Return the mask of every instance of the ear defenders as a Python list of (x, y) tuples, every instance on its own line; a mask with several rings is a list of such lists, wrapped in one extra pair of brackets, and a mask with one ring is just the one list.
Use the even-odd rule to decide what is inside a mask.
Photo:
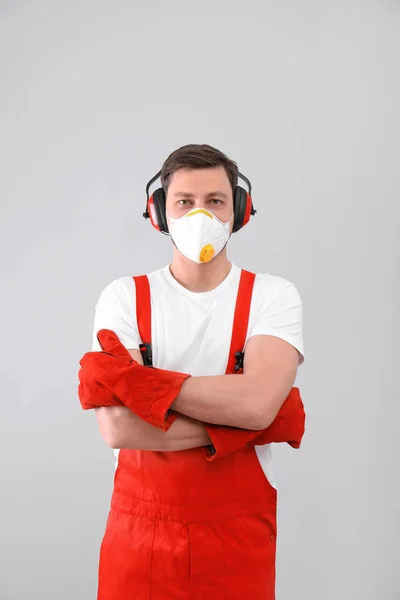
[[(150, 219), (152, 226), (161, 233), (169, 234), (166, 213), (166, 196), (163, 188), (159, 187), (149, 197), (149, 192), (150, 186), (161, 176), (161, 170), (146, 184), (146, 192), (147, 198), (146, 205), (146, 209), (142, 216), (146, 219)], [(251, 183), (244, 175), (238, 173), (239, 178), (246, 182), (249, 189), (247, 192), (242, 186), (236, 186), (233, 196), (234, 212), (234, 220), (232, 233), (237, 232), (249, 222), (250, 216), (255, 215), (257, 211), (254, 209), (251, 194)]]

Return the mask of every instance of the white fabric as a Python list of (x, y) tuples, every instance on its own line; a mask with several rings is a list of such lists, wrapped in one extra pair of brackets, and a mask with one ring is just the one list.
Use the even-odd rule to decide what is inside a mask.
[[(229, 353), (235, 306), (241, 269), (233, 264), (229, 274), (219, 286), (211, 291), (200, 293), (192, 292), (183, 287), (173, 278), (168, 265), (148, 275), (151, 291), (153, 362), (155, 367), (189, 373), (194, 376), (221, 375), (225, 373)], [(286, 279), (268, 274), (257, 274), (253, 291), (246, 343), (252, 336), (262, 334), (271, 335), (284, 339), (299, 351), (299, 366), (304, 362), (302, 327), (302, 302), (297, 288)], [(138, 349), (141, 342), (137, 328), (135, 286), (133, 277), (127, 276), (112, 281), (102, 292), (96, 306), (92, 350), (97, 351), (101, 350), (97, 338), (97, 332), (104, 328), (113, 330), (127, 349)], [(271, 466), (271, 444), (255, 447), (262, 467), (271, 484), (276, 487), (276, 481)], [(118, 461), (118, 449), (115, 453)]]

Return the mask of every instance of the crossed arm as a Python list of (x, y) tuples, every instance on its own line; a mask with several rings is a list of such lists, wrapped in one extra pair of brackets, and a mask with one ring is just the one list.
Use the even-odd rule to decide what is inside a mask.
[[(114, 448), (125, 448), (164, 451), (181, 450), (209, 445), (211, 441), (203, 423), (212, 423), (254, 430), (260, 430), (269, 426), (277, 415), (295, 380), (298, 366), (298, 351), (287, 342), (277, 337), (265, 335), (257, 335), (250, 339), (246, 348), (243, 375), (190, 377), (183, 385), (179, 395), (170, 407), (181, 415), (166, 432), (153, 427), (138, 417), (126, 407), (107, 407), (95, 409), (101, 434), (108, 445)], [(141, 353), (137, 350), (128, 350), (134, 359), (142, 363)]]

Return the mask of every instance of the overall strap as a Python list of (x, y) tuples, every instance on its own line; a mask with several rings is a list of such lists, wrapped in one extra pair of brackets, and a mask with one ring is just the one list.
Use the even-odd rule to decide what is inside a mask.
[(226, 374), (241, 373), (243, 369), (244, 347), (247, 333), (250, 310), (253, 289), (255, 278), (255, 274), (242, 269), (239, 285), (236, 302), (231, 342), (227, 367)]
[(143, 361), (145, 365), (152, 366), (152, 350), (151, 327), (151, 302), (149, 281), (146, 275), (139, 276), (134, 276), (136, 292), (136, 313), (138, 330), (142, 342), (139, 347), (142, 354)]

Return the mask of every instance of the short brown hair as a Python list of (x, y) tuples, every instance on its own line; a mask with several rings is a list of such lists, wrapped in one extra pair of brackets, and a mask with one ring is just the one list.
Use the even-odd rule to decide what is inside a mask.
[(172, 175), (178, 170), (182, 168), (202, 169), (222, 166), (225, 170), (229, 179), (233, 193), (237, 185), (238, 179), (238, 167), (235, 161), (231, 160), (223, 153), (217, 149), (207, 144), (189, 144), (179, 148), (170, 154), (163, 164), (161, 172), (161, 184), (166, 195)]

